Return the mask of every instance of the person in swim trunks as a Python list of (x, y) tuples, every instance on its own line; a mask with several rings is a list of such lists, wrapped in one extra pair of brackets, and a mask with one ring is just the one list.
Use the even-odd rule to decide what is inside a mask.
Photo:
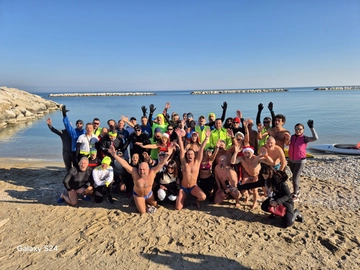
[(189, 149), (186, 153), (185, 150), (182, 138), (182, 133), (179, 127), (176, 131), (178, 138), (180, 150), (180, 159), (183, 176), (180, 185), (180, 189), (178, 197), (177, 197), (175, 209), (180, 210), (183, 208), (187, 194), (191, 194), (197, 198), (196, 203), (198, 208), (200, 208), (200, 201), (204, 201), (206, 198), (205, 194), (197, 184), (200, 166), (203, 156), (205, 146), (208, 142), (210, 135), (210, 130), (206, 130), (206, 136), (200, 147), (198, 154), (195, 157), (195, 153), (193, 149)]
[(266, 142), (265, 146), (260, 149), (260, 152), (264, 147), (266, 150), (267, 154), (271, 157), (273, 162), (265, 161), (263, 162), (273, 167), (275, 170), (279, 170), (284, 171), (287, 164), (287, 163), (283, 149), (280, 146), (276, 145), (276, 142), (274, 137), (270, 136), (266, 141)]
[(125, 160), (116, 155), (115, 147), (111, 146), (108, 151), (125, 169), (127, 171), (131, 174), (134, 182), (133, 195), (134, 200), (138, 211), (142, 214), (147, 213), (147, 205), (155, 207), (157, 206), (157, 202), (154, 200), (154, 196), (152, 192), (152, 188), (154, 183), (155, 175), (160, 171), (167, 161), (169, 157), (174, 149), (174, 145), (168, 146), (168, 151), (163, 159), (154, 167), (150, 168), (148, 163), (144, 162), (140, 163), (138, 168), (133, 167)]

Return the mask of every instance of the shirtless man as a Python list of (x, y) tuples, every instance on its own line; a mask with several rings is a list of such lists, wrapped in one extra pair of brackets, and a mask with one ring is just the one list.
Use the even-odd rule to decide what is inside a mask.
[(161, 161), (154, 167), (150, 169), (149, 164), (145, 162), (140, 163), (138, 168), (132, 166), (124, 159), (119, 157), (116, 153), (114, 146), (110, 146), (108, 151), (114, 158), (116, 160), (131, 174), (134, 182), (133, 195), (134, 200), (138, 211), (142, 214), (147, 213), (147, 205), (157, 206), (157, 202), (154, 200), (154, 196), (152, 190), (153, 185), (156, 174), (160, 171), (167, 161), (173, 150), (173, 146), (169, 147), (169, 151)]
[(176, 201), (175, 209), (180, 210), (184, 207), (184, 203), (187, 195), (190, 194), (197, 198), (196, 203), (198, 208), (200, 208), (200, 201), (204, 201), (206, 199), (206, 195), (200, 188), (197, 184), (198, 175), (199, 175), (200, 166), (203, 156), (205, 146), (208, 142), (210, 135), (210, 130), (206, 130), (206, 136), (200, 147), (198, 154), (196, 156), (194, 150), (190, 149), (185, 152), (184, 146), (182, 138), (182, 133), (179, 128), (175, 130), (178, 137), (180, 152), (180, 159), (182, 172), (183, 176), (181, 181), (180, 186), (179, 194)]
[[(275, 117), (275, 126), (271, 128), (267, 129), (267, 131), (263, 133), (259, 132), (258, 133), (258, 140), (260, 140), (267, 136), (271, 136), (275, 139), (276, 143), (279, 147), (284, 150), (284, 146), (290, 144), (290, 138), (291, 136), (289, 131), (284, 128), (283, 127), (286, 121), (286, 117), (285, 116), (281, 114), (277, 114)], [(258, 127), (260, 131), (263, 128), (259, 127)]]
[(287, 164), (287, 163), (283, 149), (280, 146), (276, 145), (274, 137), (270, 136), (266, 141), (266, 142), (265, 146), (261, 148), (261, 149), (265, 148), (267, 153), (271, 158), (273, 162), (265, 161), (264, 163), (269, 165), (273, 167), (275, 170), (279, 170), (284, 171)]
[(230, 195), (235, 199), (236, 203), (235, 207), (239, 207), (240, 205), (239, 201), (240, 193), (237, 189), (237, 175), (235, 171), (231, 167), (227, 165), (228, 163), (226, 156), (222, 155), (219, 159), (219, 164), (215, 168), (215, 178), (218, 189), (215, 195), (214, 203), (219, 204), (229, 197)]
[[(241, 163), (243, 169), (242, 172), (242, 184), (254, 182), (258, 181), (258, 177), (261, 167), (260, 162), (272, 162), (272, 158), (267, 155), (265, 147), (261, 149), (261, 155), (258, 156), (254, 155), (254, 149), (250, 146), (245, 146), (242, 150), (244, 156), (237, 156), (241, 150), (241, 146), (236, 146), (235, 151), (231, 159), (231, 164), (236, 164)], [(252, 209), (255, 209), (257, 206), (258, 193), (256, 188), (253, 191), (253, 202)], [(245, 202), (246, 204), (248, 200), (247, 194)]]

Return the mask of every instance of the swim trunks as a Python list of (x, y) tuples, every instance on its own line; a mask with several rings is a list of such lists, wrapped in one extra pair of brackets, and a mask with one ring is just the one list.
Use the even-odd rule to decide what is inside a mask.
[(191, 191), (198, 185), (195, 185), (190, 188), (186, 188), (182, 186), (179, 187), (187, 194), (191, 194)]
[[(149, 194), (143, 197), (145, 200), (149, 198), (150, 198), (153, 193), (154, 192), (150, 191)], [(131, 193), (135, 196), (139, 197), (139, 195), (134, 191)]]
[(273, 167), (275, 170), (279, 170), (281, 165), (280, 163), (274, 166)]

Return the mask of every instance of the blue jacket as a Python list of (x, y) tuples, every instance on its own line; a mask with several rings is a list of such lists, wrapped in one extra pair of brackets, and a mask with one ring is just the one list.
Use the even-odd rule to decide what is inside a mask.
[(77, 129), (74, 129), (69, 120), (67, 116), (63, 118), (63, 122), (65, 127), (69, 134), (72, 140), (72, 151), (75, 152), (76, 150), (76, 146), (77, 140), (79, 136), (85, 133), (85, 131), (84, 129), (80, 130), (76, 128)]

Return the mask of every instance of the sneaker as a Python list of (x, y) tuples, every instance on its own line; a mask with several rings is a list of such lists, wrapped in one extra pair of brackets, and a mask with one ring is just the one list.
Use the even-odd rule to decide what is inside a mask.
[(88, 201), (91, 201), (91, 197), (90, 197), (86, 195), (85, 194), (82, 198), (82, 200), (90, 202)]
[(61, 195), (60, 195), (57, 201), (58, 204), (64, 203), (65, 201), (62, 197), (61, 199)]
[(294, 194), (293, 193), (292, 198), (293, 202), (295, 202), (299, 201), (299, 199), (298, 195)]
[(295, 220), (302, 223), (304, 222), (304, 218), (303, 217), (300, 213), (301, 212), (299, 212)]
[(108, 196), (107, 199), (108, 203), (110, 204), (114, 204), (114, 200), (113, 200), (112, 196)]

